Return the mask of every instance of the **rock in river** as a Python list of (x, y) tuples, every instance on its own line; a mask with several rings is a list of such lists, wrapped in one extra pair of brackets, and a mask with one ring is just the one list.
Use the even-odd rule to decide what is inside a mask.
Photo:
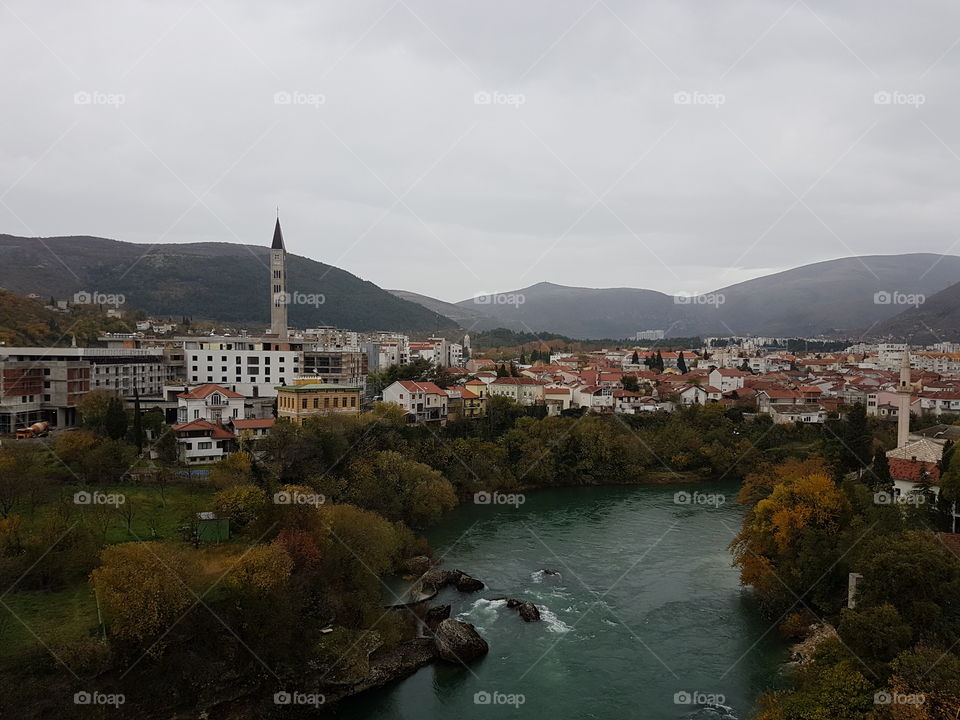
[(488, 653), (489, 647), (487, 643), (479, 634), (473, 625), (452, 619), (445, 619), (438, 626), (435, 632), (434, 639), (441, 659), (456, 664), (468, 664)]

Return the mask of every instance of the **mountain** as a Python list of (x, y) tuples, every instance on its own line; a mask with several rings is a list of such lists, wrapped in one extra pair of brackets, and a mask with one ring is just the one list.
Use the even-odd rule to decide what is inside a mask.
[[(145, 245), (87, 236), (32, 238), (0, 235), (0, 286), (12, 292), (66, 299), (81, 291), (125, 296), (125, 306), (161, 316), (187, 316), (255, 328), (269, 326), (269, 247), (226, 243), (204, 243)], [(301, 328), (331, 325), (363, 331), (382, 329), (425, 332), (457, 327), (452, 320), (394, 295), (339, 268), (289, 253), (287, 260), (288, 289), (293, 297), (289, 310), (290, 324)]]
[[(387, 291), (400, 298), (417, 304), (433, 312), (450, 319), (465, 329), (475, 328), (505, 327), (504, 322), (511, 322), (507, 319), (499, 320), (489, 314), (481, 311), (482, 305), (462, 306), (447, 302), (409, 291), (401, 290), (389, 290)], [(522, 329), (512, 326), (508, 329)]]
[(924, 299), (918, 306), (910, 308), (873, 328), (869, 333), (869, 337), (903, 340), (916, 344), (931, 344), (937, 342), (960, 342), (960, 281)]
[(541, 283), (493, 298), (506, 300), (478, 306), (474, 298), (455, 303), (465, 311), (482, 307), (482, 314), (492, 318), (473, 316), (476, 329), (488, 329), (499, 325), (533, 331), (550, 331), (579, 338), (630, 337), (638, 330), (663, 329), (671, 336), (747, 334), (801, 336), (856, 334), (899, 313), (904, 307), (884, 300), (915, 292), (930, 296), (951, 285), (960, 274), (960, 257), (925, 253), (897, 255), (851, 257), (811, 264), (717, 289), (691, 302), (651, 290), (624, 288), (596, 289)]

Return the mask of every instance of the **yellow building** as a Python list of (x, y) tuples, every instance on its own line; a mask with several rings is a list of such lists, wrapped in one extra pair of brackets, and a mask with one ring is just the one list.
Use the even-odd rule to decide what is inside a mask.
[(301, 426), (308, 417), (331, 414), (359, 414), (361, 406), (361, 388), (357, 386), (349, 386), (330, 383), (317, 382), (316, 377), (296, 378), (293, 385), (277, 386), (277, 414), (279, 418), (286, 419)]

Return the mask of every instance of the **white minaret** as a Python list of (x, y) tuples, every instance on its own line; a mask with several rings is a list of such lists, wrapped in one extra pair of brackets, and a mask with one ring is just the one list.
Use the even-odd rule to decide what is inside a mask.
[(898, 432), (897, 447), (902, 448), (907, 444), (910, 430), (911, 369), (910, 364), (909, 348), (905, 348), (901, 364), (899, 385)]
[(287, 311), (288, 299), (286, 283), (285, 251), (281, 229), (278, 216), (276, 223), (270, 254), (271, 292), (271, 322), (270, 333), (276, 335), (281, 339), (287, 339), (288, 325)]

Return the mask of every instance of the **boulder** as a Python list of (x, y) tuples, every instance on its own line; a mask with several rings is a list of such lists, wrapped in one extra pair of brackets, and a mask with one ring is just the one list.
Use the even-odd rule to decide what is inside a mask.
[(458, 591), (465, 592), (476, 592), (483, 589), (485, 586), (483, 582), (463, 572), (457, 571), (459, 574), (455, 581), (456, 586)]
[(532, 602), (523, 602), (518, 607), (518, 612), (522, 620), (526, 622), (533, 622), (540, 621), (541, 617), (538, 609)]
[(424, 617), (424, 622), (430, 630), (435, 630), (440, 623), (450, 617), (451, 607), (450, 605), (440, 605), (428, 609)]
[(441, 659), (454, 664), (468, 664), (487, 654), (489, 650), (488, 644), (479, 634), (473, 625), (449, 618), (440, 622), (435, 631), (434, 640)]

